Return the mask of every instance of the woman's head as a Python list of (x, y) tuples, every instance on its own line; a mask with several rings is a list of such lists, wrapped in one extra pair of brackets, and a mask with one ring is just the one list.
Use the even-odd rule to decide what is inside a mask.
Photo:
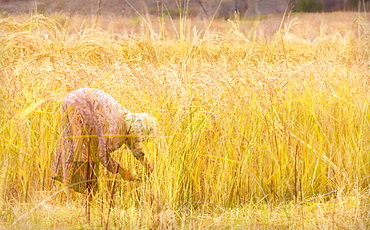
[(152, 135), (156, 133), (157, 124), (156, 119), (151, 115), (147, 113), (128, 113), (126, 117), (126, 121), (130, 128), (129, 127), (129, 132), (130, 134), (139, 135), (143, 138), (145, 138)]

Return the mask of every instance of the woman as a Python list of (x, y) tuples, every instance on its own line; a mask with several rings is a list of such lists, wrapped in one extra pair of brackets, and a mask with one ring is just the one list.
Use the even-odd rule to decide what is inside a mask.
[(70, 92), (63, 101), (62, 110), (62, 123), (63, 127), (62, 134), (63, 138), (57, 153), (53, 168), (55, 174), (53, 178), (63, 182), (78, 192), (95, 191), (98, 172), (98, 161), (111, 172), (120, 174), (123, 179), (128, 180), (135, 180), (130, 172), (114, 160), (110, 155), (114, 151), (121, 147), (124, 143), (130, 149), (136, 159), (140, 161), (150, 173), (153, 169), (153, 165), (147, 161), (142, 149), (142, 142), (145, 137), (151, 135), (154, 131), (156, 124), (155, 118), (146, 113), (132, 113), (128, 110), (124, 108), (112, 97), (101, 90), (87, 88), (83, 88)]

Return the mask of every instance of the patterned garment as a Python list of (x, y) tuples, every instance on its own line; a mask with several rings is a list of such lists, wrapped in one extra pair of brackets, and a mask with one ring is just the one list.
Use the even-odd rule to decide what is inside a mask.
[(71, 188), (83, 193), (87, 186), (80, 181), (95, 181), (87, 185), (95, 188), (98, 171), (97, 162), (101, 162), (103, 166), (113, 173), (119, 173), (126, 180), (132, 180), (133, 178), (128, 170), (124, 168), (111, 157), (110, 153), (118, 149), (124, 144), (130, 149), (134, 156), (146, 166), (147, 170), (153, 171), (153, 167), (145, 158), (142, 148), (143, 137), (150, 135), (155, 131), (156, 122), (154, 118), (146, 113), (132, 113), (128, 110), (124, 108), (112, 97), (101, 90), (87, 88), (83, 88), (70, 92), (64, 100), (62, 106), (62, 114), (63, 138), (58, 149), (53, 167), (54, 174), (53, 178), (63, 182), (67, 185), (77, 184)]

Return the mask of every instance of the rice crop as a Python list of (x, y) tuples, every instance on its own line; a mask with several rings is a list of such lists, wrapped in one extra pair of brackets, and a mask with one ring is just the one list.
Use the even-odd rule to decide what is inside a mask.
[[(151, 16), (113, 19), (63, 15), (14, 15), (0, 20), (0, 163), (0, 227), (19, 229), (170, 229), (314, 229), (357, 229), (370, 227), (370, 140), (370, 68), (370, 24), (364, 15), (350, 12), (276, 15), (252, 19), (228, 20), (215, 19), (155, 17)], [(99, 190), (91, 203), (91, 222), (86, 224), (85, 201), (84, 195), (76, 194), (73, 201), (66, 201), (64, 186), (51, 180), (51, 164), (61, 136), (61, 102), (69, 92), (82, 87), (98, 88), (108, 93), (132, 112), (148, 112), (158, 119), (158, 133), (144, 145), (147, 155), (156, 167), (151, 178), (146, 178), (143, 168), (124, 147), (114, 153), (113, 157), (136, 175), (143, 176), (142, 182), (127, 182), (103, 169), (99, 182)]]

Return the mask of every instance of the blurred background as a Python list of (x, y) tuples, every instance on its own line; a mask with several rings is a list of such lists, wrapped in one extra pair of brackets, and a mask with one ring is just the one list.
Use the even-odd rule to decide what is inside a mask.
[[(236, 10), (242, 16), (250, 16), (262, 14), (282, 13), (286, 11), (305, 12), (310, 12), (353, 11), (363, 11), (369, 8), (369, 1), (365, 0), (222, 0), (145, 0), (77, 0), (72, 1), (64, 0), (42, 0), (38, 1), (32, 0), (0, 0), (0, 11), (3, 16), (8, 14), (36, 12), (41, 14), (55, 12), (67, 12), (75, 14), (92, 14), (96, 13), (97, 7), (100, 3), (100, 13), (104, 15), (114, 16), (131, 16), (137, 13), (142, 13), (155, 15), (164, 14), (173, 16), (177, 16), (181, 12), (185, 12), (191, 16), (210, 17), (220, 17), (229, 18)], [(179, 9), (185, 9), (185, 11), (179, 11)]]

